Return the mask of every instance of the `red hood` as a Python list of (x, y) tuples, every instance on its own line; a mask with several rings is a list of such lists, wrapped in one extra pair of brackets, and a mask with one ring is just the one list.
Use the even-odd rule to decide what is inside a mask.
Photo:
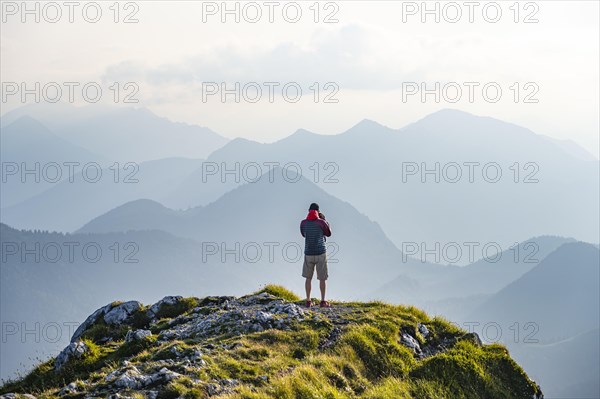
[(305, 219), (310, 220), (314, 220), (319, 218), (318, 213), (318, 211), (314, 210), (310, 210), (308, 213), (307, 218)]

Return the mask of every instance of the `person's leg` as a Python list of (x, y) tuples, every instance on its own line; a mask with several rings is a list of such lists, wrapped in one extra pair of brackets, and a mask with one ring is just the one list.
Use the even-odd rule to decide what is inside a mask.
[(306, 300), (308, 304), (311, 300), (310, 295), (311, 293), (312, 279), (314, 272), (315, 266), (314, 261), (311, 256), (305, 255), (304, 261), (303, 268), (302, 276), (305, 277), (305, 282)]
[(326, 280), (319, 280), (320, 282), (321, 302), (325, 301), (326, 293)]
[(312, 281), (310, 278), (306, 278), (305, 283), (306, 298), (307, 302), (311, 301), (311, 296), (310, 298), (311, 290)]
[(321, 296), (321, 300), (322, 304), (325, 300), (326, 294), (326, 281), (328, 277), (327, 257), (325, 252), (324, 254), (317, 256), (317, 278), (319, 279)]

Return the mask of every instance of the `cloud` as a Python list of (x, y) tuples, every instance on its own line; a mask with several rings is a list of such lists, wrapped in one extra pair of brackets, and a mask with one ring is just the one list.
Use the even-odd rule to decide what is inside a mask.
[(314, 32), (306, 46), (294, 42), (286, 41), (267, 49), (250, 50), (244, 47), (231, 45), (213, 49), (209, 52), (184, 59), (177, 63), (169, 63), (147, 68), (137, 61), (127, 61), (108, 67), (103, 78), (109, 81), (140, 80), (154, 86), (168, 86), (175, 85), (196, 86), (204, 82), (296, 82), (303, 86), (307, 87), (314, 83), (336, 82), (340, 88), (378, 90), (387, 90), (399, 87), (407, 78), (414, 79), (416, 73), (403, 66), (398, 59), (391, 63), (390, 54), (382, 54), (372, 45), (378, 41), (375, 37), (378, 33), (357, 25), (347, 25), (336, 30)]

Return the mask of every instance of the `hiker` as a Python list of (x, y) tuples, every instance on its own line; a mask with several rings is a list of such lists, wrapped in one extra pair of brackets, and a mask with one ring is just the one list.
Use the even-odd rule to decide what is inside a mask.
[(319, 211), (319, 204), (313, 203), (309, 206), (309, 211), (306, 219), (301, 221), (300, 228), (302, 236), (305, 237), (305, 253), (302, 276), (306, 278), (305, 284), (306, 296), (306, 306), (311, 308), (312, 304), (310, 295), (312, 286), (312, 278), (316, 266), (317, 274), (317, 278), (320, 283), (321, 300), (320, 307), (328, 308), (332, 306), (325, 300), (326, 288), (326, 281), (328, 277), (327, 259), (325, 243), (327, 237), (331, 236), (330, 224), (325, 220), (325, 216)]

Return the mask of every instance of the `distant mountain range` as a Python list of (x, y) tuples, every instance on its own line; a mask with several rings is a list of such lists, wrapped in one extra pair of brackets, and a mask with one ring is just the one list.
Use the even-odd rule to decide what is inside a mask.
[[(35, 212), (44, 214), (43, 224), (35, 227), (53, 230), (71, 231), (118, 204), (142, 198), (154, 199), (171, 208), (182, 209), (210, 204), (230, 190), (267, 172), (274, 163), (300, 170), (303, 176), (337, 197), (344, 199), (379, 223), (386, 234), (401, 249), (405, 244), (422, 243), (427, 247), (455, 242), (497, 243), (503, 250), (527, 238), (547, 234), (570, 237), (596, 243), (600, 240), (599, 226), (589, 221), (600, 218), (597, 204), (600, 200), (598, 189), (588, 182), (600, 180), (598, 161), (590, 160), (583, 149), (536, 134), (527, 129), (491, 118), (477, 116), (454, 110), (441, 110), (397, 131), (367, 120), (339, 135), (327, 136), (300, 130), (288, 137), (271, 144), (263, 144), (236, 138), (214, 151), (194, 170), (181, 170), (174, 166), (172, 183), (141, 198), (135, 190), (124, 190), (132, 194), (117, 196), (105, 205), (97, 204), (110, 188), (97, 186), (89, 187), (87, 198), (89, 212), (74, 214), (66, 219), (52, 207), (64, 200), (69, 208), (78, 207), (65, 184), (55, 191), (41, 193), (34, 201), (3, 210), (2, 220), (16, 227), (32, 227), (36, 219), (26, 216)], [(153, 121), (152, 115), (142, 109), (119, 113), (125, 119)], [(64, 137), (73, 138), (66, 122), (59, 123), (49, 117), (43, 116), (63, 131)], [(86, 115), (73, 122), (77, 126), (100, 117)], [(94, 123), (96, 129), (121, 120), (115, 116), (105, 123)], [(151, 186), (160, 187), (162, 182), (149, 182), (154, 173), (144, 179)], [(188, 153), (199, 146), (185, 140)], [(97, 146), (100, 150), (114, 139), (109, 137)], [(468, 260), (463, 256), (457, 264), (468, 264)], [(498, 171), (501, 175), (499, 182), (492, 183)], [(3, 124), (11, 120), (12, 115), (6, 115)], [(569, 212), (555, 212), (556, 209), (569, 209)], [(137, 133), (126, 140), (137, 140)], [(132, 145), (138, 151), (152, 153)], [(102, 137), (95, 133), (90, 137)], [(163, 167), (171, 168), (168, 162)]]
[[(120, 181), (134, 172), (133, 167), (141, 169), (142, 165), (148, 166), (149, 172), (141, 183), (146, 186), (163, 185), (160, 191), (163, 195), (179, 186), (178, 173), (188, 173), (181, 170), (181, 162), (168, 161), (174, 158), (187, 158), (199, 160), (208, 156), (211, 152), (225, 144), (228, 140), (206, 128), (173, 122), (157, 116), (146, 109), (89, 106), (85, 107), (76, 107), (66, 104), (32, 104), (10, 111), (2, 117), (0, 135), (3, 170), (1, 208), (16, 207), (3, 212), (9, 215), (5, 222), (25, 228), (43, 228), (62, 231), (70, 231), (79, 227), (87, 220), (110, 208), (102, 207), (97, 198), (117, 193), (114, 198), (122, 198), (120, 203), (111, 202), (112, 207), (140, 197), (131, 184), (128, 191), (122, 185), (102, 184), (113, 183), (116, 171), (120, 171)], [(84, 191), (93, 197), (81, 199), (92, 202), (88, 207), (94, 214), (81, 213), (67, 216), (68, 220), (58, 217), (59, 213), (51, 211), (57, 204), (73, 209), (73, 186), (79, 192)], [(106, 169), (97, 184), (87, 183), (77, 176), (74, 184), (68, 182), (70, 175), (79, 173), (85, 165), (91, 166), (91, 176), (95, 176), (97, 165)], [(149, 166), (146, 161), (162, 160), (161, 172)], [(172, 187), (160, 178), (172, 174)], [(46, 218), (39, 219), (31, 216), (32, 213), (43, 214)], [(132, 193), (123, 199), (123, 191)], [(22, 203), (37, 196), (38, 200)], [(145, 195), (154, 198), (153, 194), (146, 191)], [(60, 170), (55, 167), (49, 164), (60, 165)]]
[(562, 245), (537, 265), (518, 279), (505, 287), (485, 302), (481, 307), (471, 314), (468, 318), (485, 322), (492, 321), (508, 326), (516, 322), (537, 324), (539, 331), (535, 336), (542, 343), (555, 342), (577, 334), (597, 328), (600, 324), (600, 292), (599, 288), (600, 274), (600, 252), (596, 246), (585, 243), (577, 242)]
[(510, 345), (510, 353), (528, 372), (531, 377), (538, 381), (543, 381), (545, 391), (550, 392), (549, 398), (569, 398), (594, 399), (600, 397), (600, 383), (598, 377), (600, 373), (600, 365), (597, 361), (600, 357), (600, 329), (596, 329), (579, 334), (561, 341), (548, 344), (536, 344), (532, 343), (521, 345)]
[(2, 127), (2, 132), (0, 138), (2, 143), (1, 154), (4, 161), (37, 162), (41, 162), (88, 161), (98, 161), (103, 162), (102, 157), (85, 148), (72, 143), (57, 135), (37, 120), (29, 116), (23, 116), (12, 123)]
[[(598, 180), (598, 161), (584, 161), (550, 140), (525, 128), (491, 118), (477, 116), (454, 110), (443, 110), (430, 115), (402, 129), (394, 130), (367, 119), (342, 134), (331, 136), (319, 135), (302, 130), (273, 144), (261, 144), (242, 139), (235, 139), (209, 156), (206, 160), (220, 166), (220, 170), (257, 163), (262, 165), (266, 162), (294, 163), (300, 166), (305, 176), (334, 195), (348, 201), (380, 223), (385, 232), (400, 249), (404, 243), (425, 242), (430, 247), (438, 243), (477, 241), (481, 243), (496, 242), (505, 249), (517, 241), (546, 234), (574, 237), (596, 243), (599, 239), (598, 225), (589, 222), (598, 219), (599, 190), (588, 182)], [(223, 193), (236, 184), (230, 176), (208, 176), (205, 169), (203, 182), (202, 169), (191, 175), (174, 195), (181, 200), (180, 206), (204, 204), (218, 198), (220, 186)], [(437, 183), (435, 173), (426, 173), (426, 170), (439, 170)], [(494, 183), (496, 172), (501, 173), (500, 181)], [(569, 212), (555, 212), (556, 209), (569, 209)]]
[[(44, 191), (54, 186), (53, 182), (68, 178), (68, 170), (64, 162), (72, 163), (74, 172), (78, 172), (83, 164), (94, 162), (101, 164), (106, 162), (103, 157), (58, 136), (38, 121), (28, 116), (23, 116), (13, 123), (2, 127), (0, 137), (0, 156), (2, 160), (2, 188), (0, 196), (3, 208), (20, 202)], [(59, 171), (56, 167), (48, 166), (51, 162), (61, 166)]]
[(97, 153), (110, 162), (143, 162), (157, 159), (179, 157), (199, 159), (205, 158), (212, 152), (229, 141), (206, 127), (175, 122), (156, 115), (146, 108), (131, 108), (96, 106), (76, 107), (69, 104), (31, 104), (11, 111), (2, 116), (2, 128), (6, 127), (25, 116), (35, 119), (49, 128), (56, 135), (64, 140)]
[[(574, 242), (574, 239), (551, 236), (534, 237), (516, 244), (497, 255), (477, 260), (465, 267), (453, 267), (449, 266), (442, 269), (445, 273), (435, 270), (427, 274), (419, 274), (419, 289), (414, 292), (415, 297), (411, 299), (432, 312), (449, 313), (454, 319), (458, 319), (466, 315), (467, 307), (457, 305), (447, 299), (454, 298), (468, 299), (473, 304), (487, 295), (494, 294), (538, 265), (541, 260), (564, 244)], [(400, 289), (404, 284), (404, 276), (399, 276), (373, 292), (373, 294), (392, 302), (397, 302), (407, 295), (406, 289)]]
[(154, 161), (149, 161), (138, 164), (119, 164), (117, 168), (110, 166), (101, 170), (102, 178), (92, 183), (79, 172), (75, 174), (72, 182), (67, 180), (51, 185), (43, 192), (26, 199), (15, 205), (3, 208), (2, 220), (7, 224), (27, 229), (43, 229), (57, 231), (71, 232), (81, 227), (84, 221), (88, 221), (125, 203), (140, 198), (146, 198), (163, 202), (170, 191), (174, 189), (202, 164), (202, 160), (179, 158), (170, 158)]

